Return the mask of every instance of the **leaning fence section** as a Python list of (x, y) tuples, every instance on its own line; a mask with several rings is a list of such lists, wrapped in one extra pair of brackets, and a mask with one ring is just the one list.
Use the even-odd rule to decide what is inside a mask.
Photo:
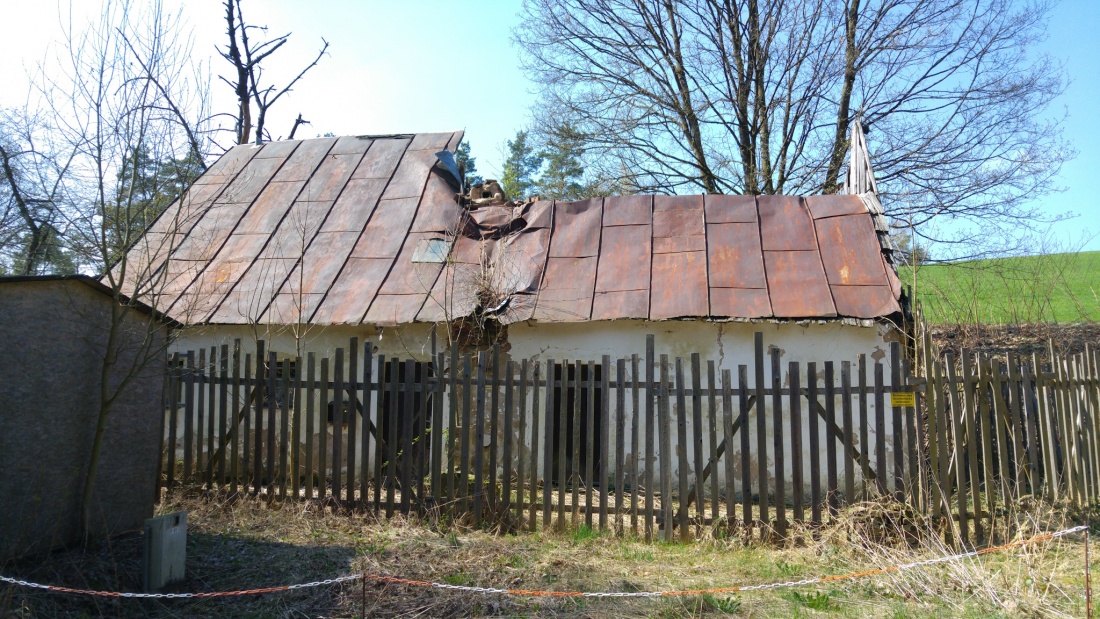
[(890, 347), (888, 364), (861, 354), (853, 360), (806, 362), (786, 360), (755, 335), (752, 364), (725, 368), (694, 353), (685, 358), (656, 355), (652, 336), (643, 356), (591, 359), (512, 359), (496, 348), (469, 353), (452, 349), (425, 360), (387, 358), (354, 339), (330, 358), (278, 358), (261, 343), (246, 353), (238, 344), (172, 356), (167, 383), (166, 426), (161, 488), (192, 486), (285, 499), (328, 500), (340, 506), (385, 514), (420, 512), (519, 529), (580, 526), (632, 532), (649, 539), (668, 534), (690, 539), (706, 526), (752, 528), (784, 537), (793, 523), (821, 524), (846, 504), (882, 495), (902, 500), (943, 524), (945, 533), (965, 542), (984, 537), (1005, 504), (1031, 493), (1083, 504), (1096, 501), (1100, 485), (1100, 451), (1095, 414), (1100, 393), (1095, 352), (1038, 365), (1037, 359), (941, 358), (921, 330), (905, 355), (897, 343)]

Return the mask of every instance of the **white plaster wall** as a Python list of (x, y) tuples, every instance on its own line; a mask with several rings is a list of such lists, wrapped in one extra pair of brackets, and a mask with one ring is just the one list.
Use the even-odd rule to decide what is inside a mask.
[[(612, 321), (608, 322), (547, 324), (522, 323), (509, 326), (504, 360), (541, 362), (544, 375), (546, 359), (599, 362), (605, 353), (615, 359), (637, 353), (643, 378), (647, 333), (655, 336), (656, 355), (668, 354), (670, 378), (674, 376), (675, 357), (683, 357), (685, 380), (690, 386), (690, 354), (701, 354), (704, 386), (707, 359), (715, 362), (719, 382), (723, 370), (729, 370), (736, 386), (738, 365), (748, 365), (748, 383), (754, 387), (754, 332), (763, 332), (765, 351), (765, 384), (771, 386), (770, 349), (778, 347), (783, 386), (789, 386), (788, 363), (795, 360), (802, 364), (801, 386), (806, 386), (806, 362), (818, 363), (820, 401), (824, 401), (824, 363), (831, 360), (835, 365), (836, 421), (841, 426), (842, 404), (840, 394), (841, 362), (851, 362), (853, 388), (857, 385), (858, 354), (867, 354), (868, 384), (873, 384), (873, 363), (882, 361), (885, 385), (890, 385), (889, 342), (897, 333), (885, 325), (864, 327), (834, 323), (715, 323), (700, 321)], [(403, 328), (378, 330), (372, 326), (313, 328), (297, 338), (290, 327), (213, 326), (190, 328), (178, 334), (171, 350), (175, 352), (233, 344), (234, 338), (242, 339), (242, 354), (255, 351), (255, 341), (262, 338), (281, 357), (313, 352), (319, 357), (332, 357), (336, 348), (348, 348), (350, 336), (374, 343), (376, 354), (428, 361), (431, 356), (431, 325), (413, 325)], [(652, 467), (655, 483), (659, 478), (659, 461), (647, 462), (630, 439), (635, 414), (626, 396), (624, 446), (628, 486), (635, 485), (629, 473), (637, 459), (640, 483), (647, 467)], [(522, 456), (529, 475), (531, 438), (534, 430), (529, 422), (520, 442), (519, 420), (513, 416), (515, 455), (511, 464), (514, 470)], [(768, 485), (775, 492), (773, 417), (770, 396), (765, 403)], [(792, 471), (789, 399), (783, 396), (786, 496), (790, 501)], [(757, 490), (757, 414), (751, 411), (747, 424), (752, 494)], [(803, 495), (810, 496), (808, 406), (802, 401)], [(678, 444), (675, 421), (681, 413), (673, 397), (671, 410), (672, 476), (675, 485), (679, 473)], [(735, 494), (741, 495), (741, 441), (738, 435), (724, 457), (733, 457)], [(721, 443), (724, 414), (720, 399), (713, 416), (703, 397), (703, 420), (715, 420), (717, 441)], [(889, 480), (893, 480), (893, 462), (891, 412), (886, 408), (886, 463)], [(824, 492), (827, 448), (824, 419), (819, 422), (820, 467)], [(315, 428), (328, 428), (327, 442), (331, 451), (332, 427), (325, 423), (326, 407), (317, 394)], [(689, 479), (694, 476), (691, 398), (687, 399)], [(547, 411), (542, 410), (538, 431), (540, 452), (537, 464), (541, 477), (545, 453), (545, 423)], [(876, 435), (873, 397), (868, 397), (869, 441), (873, 446)], [(615, 462), (615, 416), (609, 417), (609, 461)], [(644, 397), (638, 415), (638, 448), (645, 445)], [(858, 444), (860, 435), (858, 397), (852, 396), (854, 438)], [(849, 458), (840, 456), (838, 478), (842, 492)], [(544, 404), (545, 393), (531, 393), (526, 404), (529, 416), (536, 397)], [(702, 436), (704, 460), (710, 457), (710, 434)], [(719, 488), (725, 489), (725, 464), (718, 463)], [(305, 440), (316, 452), (320, 439), (315, 436)], [(862, 476), (859, 467), (854, 467), (858, 491)], [(610, 414), (618, 415), (612, 393)], [(733, 417), (739, 415), (736, 396), (733, 402)], [(373, 440), (367, 460), (374, 461)], [(182, 412), (178, 445), (182, 447)], [(361, 439), (355, 461), (361, 462)], [(379, 423), (372, 406), (371, 422)], [(872, 448), (871, 469), (877, 466)], [(346, 428), (340, 439), (347, 446)], [(503, 407), (503, 392), (497, 399)], [(439, 348), (446, 346), (440, 336)], [(613, 366), (608, 376), (615, 378)]]

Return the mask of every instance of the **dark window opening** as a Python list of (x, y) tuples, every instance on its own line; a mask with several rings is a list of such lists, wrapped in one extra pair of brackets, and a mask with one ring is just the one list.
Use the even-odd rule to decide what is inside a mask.
[[(404, 360), (387, 361), (385, 367), (383, 391), (380, 395), (382, 406), (377, 430), (395, 458), (398, 477), (407, 457), (414, 469), (418, 468), (427, 455), (428, 443), (421, 439), (431, 428), (431, 415), (427, 408), (430, 393), (421, 391), (421, 383), (424, 378), (432, 376), (433, 363), (416, 362), (409, 367)], [(407, 389), (411, 389), (412, 395), (411, 407), (406, 397)], [(395, 449), (389, 445), (391, 436), (396, 438)], [(414, 473), (413, 479), (417, 479), (420, 473)], [(396, 391), (393, 383), (396, 379)], [(411, 423), (406, 419), (411, 417)]]
[(294, 386), (297, 376), (297, 365), (294, 359), (276, 360), (274, 371), (274, 394), (270, 393), (267, 388), (271, 382), (265, 382), (264, 389), (264, 400), (262, 406), (267, 409), (272, 403), (272, 398), (274, 395), (274, 406), (281, 409), (285, 401), (287, 407), (291, 409), (294, 405)]
[[(555, 409), (553, 413), (553, 463), (552, 478), (554, 484), (560, 485), (561, 443), (562, 424), (565, 423), (565, 482), (571, 478), (575, 454), (579, 456), (578, 471), (581, 481), (587, 485), (599, 486), (600, 454), (599, 446), (602, 439), (605, 412), (602, 406), (602, 385), (603, 367), (594, 364), (590, 383), (588, 364), (580, 366), (580, 410), (577, 412), (577, 366), (572, 363), (565, 368), (568, 382), (567, 386), (562, 387), (563, 365), (556, 364), (554, 381), (558, 383), (554, 388)], [(580, 449), (576, 450), (574, 444), (574, 432), (579, 422)], [(592, 479), (587, 479), (588, 460), (592, 460)], [(591, 441), (589, 441), (589, 414), (593, 416)], [(589, 411), (590, 389), (593, 411)], [(563, 397), (564, 401), (565, 417), (562, 414)], [(589, 452), (588, 444), (592, 446)]]

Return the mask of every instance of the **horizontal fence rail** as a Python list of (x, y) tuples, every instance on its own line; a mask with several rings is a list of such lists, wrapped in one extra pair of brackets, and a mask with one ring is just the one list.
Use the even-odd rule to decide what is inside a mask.
[(765, 349), (762, 333), (755, 334), (752, 363), (728, 368), (694, 354), (684, 358), (656, 355), (653, 336), (647, 338), (646, 355), (593, 360), (511, 359), (498, 348), (470, 353), (455, 348), (420, 361), (375, 355), (372, 343), (354, 339), (330, 358), (281, 358), (258, 342), (254, 353), (235, 344), (172, 356), (167, 379), (161, 489), (195, 486), (280, 499), (329, 500), (348, 508), (384, 513), (439, 513), (471, 523), (530, 530), (579, 526), (690, 539), (709, 526), (748, 528), (783, 537), (793, 523), (822, 524), (846, 504), (881, 496), (894, 497), (944, 525), (945, 534), (964, 543), (987, 536), (1003, 506), (1029, 493), (1083, 504), (1095, 502), (1100, 486), (1100, 447), (1096, 416), (1100, 395), (1095, 351), (1039, 366), (1037, 360), (995, 359), (968, 354), (940, 359), (926, 332), (918, 330), (917, 344), (904, 355), (896, 342), (890, 346), (888, 363), (860, 354), (854, 360), (806, 362), (784, 360), (778, 348)]

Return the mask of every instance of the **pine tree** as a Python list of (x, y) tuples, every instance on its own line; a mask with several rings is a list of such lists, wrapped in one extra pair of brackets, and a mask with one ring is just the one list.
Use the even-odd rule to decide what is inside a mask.
[(528, 141), (528, 133), (525, 129), (517, 132), (515, 139), (507, 141), (508, 157), (504, 164), (501, 185), (508, 197), (514, 199), (524, 199), (531, 195), (531, 189), (536, 186), (535, 176), (543, 165), (543, 157), (541, 153), (536, 153), (534, 147)]
[(464, 191), (472, 186), (483, 182), (483, 178), (477, 174), (476, 163), (476, 158), (470, 155), (471, 149), (468, 141), (462, 140), (456, 150), (455, 155), (455, 159), (459, 166), (464, 172), (464, 180), (463, 189)]
[(587, 136), (569, 123), (553, 128), (547, 135), (544, 149), (538, 155), (545, 160), (545, 167), (537, 183), (538, 195), (543, 198), (562, 200), (575, 200), (589, 197), (592, 188), (585, 184), (585, 170), (582, 163)]

